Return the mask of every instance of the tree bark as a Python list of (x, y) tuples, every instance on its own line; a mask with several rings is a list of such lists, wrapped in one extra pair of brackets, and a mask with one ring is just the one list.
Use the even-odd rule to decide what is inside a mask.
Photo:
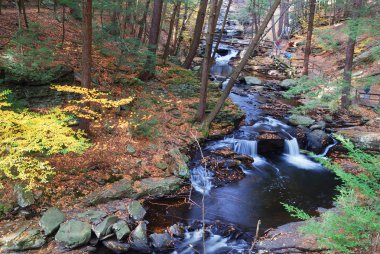
[(180, 30), (179, 24), (180, 22), (181, 4), (181, 1), (179, 1), (177, 9), (178, 9), (177, 12), (175, 23), (174, 41), (172, 46), (170, 48), (170, 54), (173, 55), (175, 54), (176, 46), (179, 38)]
[[(232, 2), (232, 0), (229, 0), (228, 3), (224, 17), (221, 29), (218, 36), (211, 59), (214, 59), (220, 43), (223, 35), (224, 31), (228, 16), (230, 7)], [(221, 1), (223, 0), (218, 0)]]
[(205, 117), (206, 104), (207, 98), (207, 90), (208, 86), (209, 72), (211, 64), (211, 56), (213, 40), (213, 34), (215, 23), (216, 25), (215, 19), (217, 19), (218, 5), (218, 0), (211, 0), (210, 3), (210, 10), (208, 22), (206, 41), (206, 45), (205, 54), (203, 61), (202, 68), (201, 82), (200, 93), (200, 99), (197, 118), (198, 122), (202, 122)]
[(40, 13), (41, 1), (42, 0), (37, 0), (38, 4), (37, 2), (38, 6), (38, 13)]
[(283, 0), (280, 5), (280, 15), (279, 19), (278, 24), (277, 36), (281, 39), (282, 34), (283, 32), (284, 22), (285, 14), (284, 16), (286, 9), (287, 11), (286, 4), (285, 0)]
[(188, 21), (190, 15), (192, 14), (188, 15), (189, 8), (187, 0), (185, 3), (185, 6), (183, 18), (181, 28), (178, 36), (178, 40), (176, 45), (175, 46), (175, 50), (174, 55), (178, 55), (181, 44), (183, 40), (183, 34), (186, 29), (186, 25)]
[(183, 67), (188, 69), (189, 68), (190, 68), (192, 62), (196, 54), (200, 41), (202, 33), (205, 18), (207, 7), (208, 1), (206, 0), (200, 0), (200, 4), (197, 16), (196, 21), (192, 42), (190, 46), (189, 52), (183, 64)]
[(62, 9), (62, 36), (61, 41), (62, 47), (63, 47), (65, 39), (65, 24), (66, 14), (65, 16), (66, 12), (66, 8), (64, 4), (62, 7), (63, 11)]
[(139, 38), (141, 42), (143, 38), (144, 29), (145, 29), (147, 16), (150, 4), (150, 0), (147, 0), (145, 6), (143, 16), (139, 23), (139, 27), (138, 38)]
[(25, 23), (25, 27), (28, 28), (29, 28), (27, 16), (26, 11), (25, 2), (24, 0), (20, 0), (20, 5), (22, 8), (24, 21)]
[[(274, 16), (273, 14), (271, 19), (272, 27), (271, 25), (272, 35), (272, 39), (274, 42), (277, 41), (276, 30), (276, 23), (274, 17)], [(269, 4), (272, 5), (272, 0), (269, 0)]]
[[(82, 26), (82, 72), (81, 79), (82, 87), (87, 88), (91, 88), (91, 77), (92, 55), (92, 0), (82, 0), (82, 17), (83, 15)], [(80, 122), (80, 127), (87, 132), (89, 132), (89, 119), (83, 119)], [(87, 102), (84, 106), (85, 108), (90, 106)]]
[(207, 117), (203, 123), (203, 125), (207, 130), (211, 123), (215, 118), (220, 111), (231, 90), (239, 75), (242, 70), (248, 61), (254, 50), (257, 46), (261, 38), (265, 31), (265, 30), (281, 1), (282, 0), (275, 0), (273, 5), (272, 5), (255, 36), (251, 41), (249, 46), (247, 50), (239, 64), (233, 72), (223, 92), (216, 105), (212, 111)]
[(156, 52), (158, 44), (158, 33), (159, 35), (161, 16), (162, 12), (163, 0), (154, 0), (154, 4), (151, 25), (149, 35), (149, 43), (148, 47), (150, 52), (150, 54), (148, 54), (147, 59), (144, 65), (143, 69), (140, 73), (139, 78), (144, 81), (152, 79), (155, 75), (156, 61)]
[(168, 56), (169, 56), (171, 43), (171, 39), (172, 39), (176, 15), (178, 11), (179, 4), (179, 0), (174, 3), (173, 10), (170, 21), (168, 35), (167, 40), (165, 46), (163, 57), (163, 61), (165, 64)]
[(310, 0), (309, 5), (309, 12), (308, 29), (306, 41), (304, 56), (303, 69), (303, 75), (308, 75), (309, 68), (309, 60), (311, 52), (312, 35), (313, 33), (314, 18), (316, 6), (316, 0)]
[(351, 25), (348, 38), (346, 49), (346, 56), (344, 69), (343, 76), (343, 85), (341, 101), (341, 107), (347, 109), (351, 104), (350, 94), (351, 90), (351, 86), (352, 72), (354, 52), (357, 38), (358, 34), (358, 26), (357, 19), (359, 16), (359, 12), (363, 5), (363, 0), (353, 0), (353, 8), (351, 16)]

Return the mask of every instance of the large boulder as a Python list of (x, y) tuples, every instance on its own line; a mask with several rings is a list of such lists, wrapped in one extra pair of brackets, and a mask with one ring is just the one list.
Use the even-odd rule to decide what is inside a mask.
[(169, 177), (163, 178), (148, 178), (135, 182), (134, 186), (135, 188), (139, 193), (139, 197), (146, 196), (148, 195), (152, 197), (161, 197), (167, 194), (173, 193), (181, 187), (183, 183), (183, 179), (173, 176)]
[(89, 241), (91, 237), (91, 227), (88, 223), (76, 220), (69, 220), (61, 225), (55, 237), (55, 240), (67, 248), (75, 248), (83, 245), (89, 242)]
[(40, 230), (36, 229), (28, 229), (28, 226), (21, 227), (21, 228), (15, 232), (8, 235), (3, 236), (0, 240), (0, 245), (3, 244), (0, 248), (0, 253), (9, 253), (12, 251), (24, 251), (41, 248), (46, 242), (44, 237)]
[(130, 234), (130, 229), (127, 223), (123, 220), (120, 220), (112, 226), (114, 233), (115, 231), (116, 237), (119, 241), (123, 239)]
[(132, 201), (128, 206), (128, 211), (129, 215), (133, 220), (138, 221), (143, 219), (146, 213), (146, 211), (138, 201)]
[(88, 196), (84, 198), (84, 203), (89, 206), (109, 202), (107, 201), (125, 198), (132, 198), (136, 197), (136, 193), (132, 186), (131, 182), (127, 179), (123, 179), (121, 180), (111, 184), (105, 188), (103, 187), (93, 192)]
[(157, 233), (153, 233), (155, 234), (151, 234), (149, 238), (151, 239), (152, 245), (156, 250), (162, 251), (170, 249), (174, 246), (174, 241), (173, 243), (172, 239), (168, 233), (163, 233), (161, 234)]
[(95, 226), (94, 224), (92, 227), (92, 229), (95, 234), (98, 238), (102, 238), (102, 237), (107, 235), (111, 233), (112, 227), (118, 220), (118, 217), (113, 215), (114, 216), (109, 216), (105, 218), (102, 222)]
[(29, 206), (35, 203), (35, 199), (33, 193), (29, 190), (27, 190), (25, 186), (20, 184), (16, 184), (14, 187), (14, 192), (16, 196), (18, 205), (22, 208), (28, 207)]
[(312, 124), (316, 121), (311, 118), (307, 116), (297, 115), (291, 115), (289, 118), (289, 123), (295, 126), (301, 126), (308, 127), (312, 125)]
[(292, 79), (284, 79), (286, 80), (282, 80), (279, 84), (279, 85), (283, 90), (287, 90), (292, 87), (296, 85), (297, 83), (297, 81)]
[(144, 253), (149, 253), (150, 251), (150, 249), (148, 243), (147, 230), (146, 223), (144, 222), (140, 222), (136, 228), (132, 232), (130, 236), (130, 240), (131, 248), (137, 251)]
[(241, 81), (242, 81), (246, 84), (252, 86), (259, 86), (263, 84), (263, 81), (260, 79), (256, 77), (252, 76), (246, 76), (241, 79)]
[(59, 228), (60, 224), (64, 222), (66, 218), (64, 214), (57, 208), (51, 207), (53, 208), (50, 208), (44, 213), (39, 222), (39, 224), (44, 231), (45, 235), (49, 235), (53, 233)]
[(380, 132), (378, 131), (370, 131), (364, 128), (360, 127), (352, 127), (354, 128), (350, 128), (342, 129), (338, 130), (337, 133), (349, 139), (354, 143), (357, 148), (364, 150), (380, 151)]
[(318, 129), (316, 129), (307, 134), (307, 149), (317, 154), (319, 154), (323, 152), (324, 147), (326, 147), (329, 143), (330, 139), (329, 135), (324, 132), (325, 131)]
[(177, 148), (172, 148), (174, 149), (170, 149), (167, 158), (169, 166), (170, 171), (176, 176), (184, 178), (189, 178), (190, 176), (190, 171), (187, 165), (188, 160), (189, 160), (187, 156), (181, 153), (181, 151)]

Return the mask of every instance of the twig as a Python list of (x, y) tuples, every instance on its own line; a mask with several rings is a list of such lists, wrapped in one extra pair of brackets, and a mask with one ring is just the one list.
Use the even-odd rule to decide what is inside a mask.
[(252, 243), (251, 247), (249, 251), (249, 254), (252, 254), (252, 252), (257, 241), (258, 237), (259, 230), (261, 222), (261, 220), (258, 220), (256, 229), (256, 233)]

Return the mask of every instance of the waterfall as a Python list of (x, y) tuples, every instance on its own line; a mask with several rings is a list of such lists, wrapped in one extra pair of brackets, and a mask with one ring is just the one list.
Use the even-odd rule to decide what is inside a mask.
[(285, 141), (285, 145), (286, 153), (291, 156), (296, 156), (300, 154), (299, 146), (298, 143), (297, 139), (293, 137), (292, 139), (286, 139)]
[(241, 154), (248, 155), (252, 157), (257, 157), (257, 141), (255, 140), (247, 140), (230, 138), (225, 140), (226, 141), (230, 141), (233, 145), (233, 149), (235, 153)]
[(211, 172), (206, 169), (202, 166), (199, 166), (192, 169), (191, 180), (192, 185), (197, 192), (208, 194), (212, 187), (212, 176)]

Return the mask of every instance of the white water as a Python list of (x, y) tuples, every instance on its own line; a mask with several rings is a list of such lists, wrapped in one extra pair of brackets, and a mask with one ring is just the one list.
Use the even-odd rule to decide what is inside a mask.
[(290, 164), (299, 168), (308, 169), (321, 169), (322, 167), (320, 164), (315, 162), (311, 160), (306, 156), (300, 153), (298, 142), (296, 138), (291, 138), (293, 139), (285, 140), (285, 152), (286, 152), (284, 156), (285, 160)]
[[(205, 243), (206, 249), (206, 253), (214, 253), (218, 251), (225, 250), (226, 252), (234, 250), (234, 253), (243, 253), (249, 246), (244, 242), (240, 243), (233, 241), (228, 238), (213, 234), (211, 232), (207, 232), (211, 235), (206, 239)], [(171, 252), (173, 254), (186, 254), (201, 253), (199, 252), (203, 247), (203, 231), (200, 229), (192, 232), (186, 232), (183, 240), (179, 246), (177, 246), (178, 251)]]
[(212, 175), (210, 171), (206, 169), (202, 166), (195, 167), (197, 168), (192, 169), (191, 180), (192, 185), (195, 190), (201, 193), (208, 194), (211, 189), (213, 186), (211, 181), (212, 179)]

